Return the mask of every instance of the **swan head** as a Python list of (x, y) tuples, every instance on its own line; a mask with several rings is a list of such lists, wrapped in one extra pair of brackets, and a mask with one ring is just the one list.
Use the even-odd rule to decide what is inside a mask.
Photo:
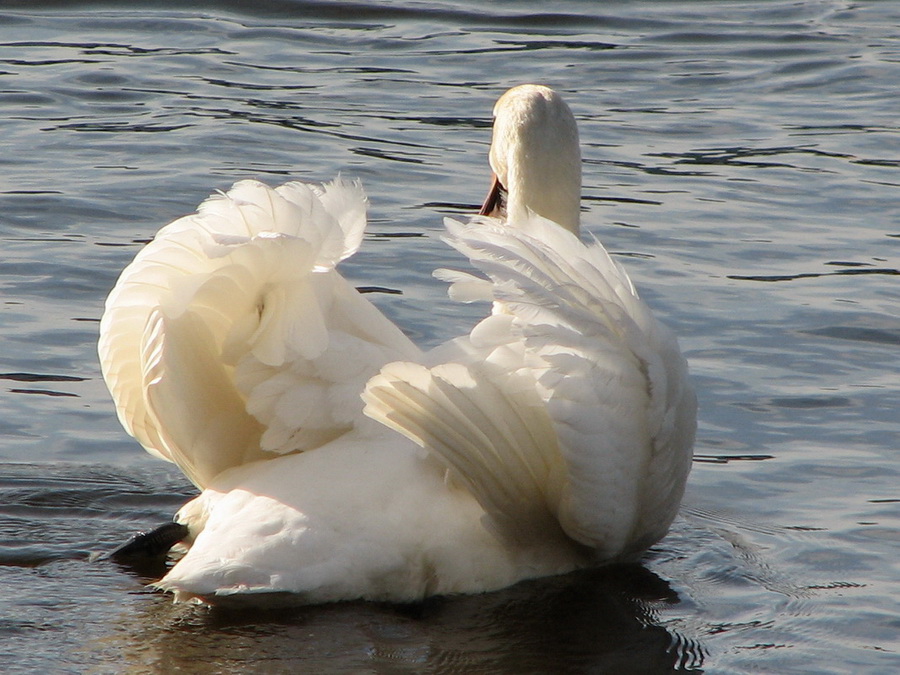
[(494, 176), (491, 189), (481, 211), (481, 215), (506, 216), (508, 221), (523, 218), (530, 210), (578, 234), (580, 224), (581, 160), (576, 121), (569, 107), (558, 93), (544, 86), (527, 84), (511, 88), (499, 98), (494, 108), (493, 136), (489, 159)]

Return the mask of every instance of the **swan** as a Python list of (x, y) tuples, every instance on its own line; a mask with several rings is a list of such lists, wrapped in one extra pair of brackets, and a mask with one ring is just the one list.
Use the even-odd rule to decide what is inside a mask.
[(445, 242), (468, 257), (476, 271), (437, 270), (454, 301), (485, 301), (491, 312), (468, 333), (425, 353), (338, 273), (337, 264), (357, 251), (363, 239), (367, 199), (359, 183), (339, 178), (321, 185), (290, 182), (275, 188), (247, 179), (201, 203), (197, 211), (162, 228), (125, 269), (108, 297), (100, 326), (99, 353), (102, 370), (123, 427), (151, 454), (174, 463), (201, 491), (174, 516), (184, 555), (155, 586), (182, 599), (213, 604), (281, 597), (300, 604), (359, 599), (410, 603), (434, 595), (487, 592), (519, 581), (637, 557), (665, 534), (676, 514), (689, 470), (696, 419), (696, 399), (676, 340), (639, 298), (628, 276), (597, 241), (586, 246), (579, 238), (581, 163), (576, 120), (558, 92), (539, 85), (522, 85), (509, 90), (496, 102), (490, 156), (492, 187), (479, 216), (464, 224), (447, 218)]

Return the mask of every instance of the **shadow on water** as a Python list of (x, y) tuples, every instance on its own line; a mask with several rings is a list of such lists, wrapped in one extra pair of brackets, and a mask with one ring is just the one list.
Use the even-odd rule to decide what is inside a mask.
[(265, 663), (265, 672), (385, 672), (536, 673), (603, 672), (626, 673), (700, 672), (705, 653), (698, 644), (655, 623), (655, 608), (678, 604), (678, 596), (661, 578), (639, 565), (625, 565), (521, 583), (509, 589), (484, 595), (433, 599), (419, 605), (399, 606), (360, 602), (290, 609), (213, 609), (173, 604), (161, 596), (128, 614), (115, 639), (96, 644), (97, 649), (119, 651), (126, 667), (151, 672), (230, 672)]

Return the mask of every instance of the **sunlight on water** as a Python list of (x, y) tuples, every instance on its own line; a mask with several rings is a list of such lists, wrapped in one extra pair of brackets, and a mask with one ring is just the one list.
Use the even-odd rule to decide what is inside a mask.
[[(892, 3), (770, 2), (497, 3), (316, 3), (270, 0), (258, 3), (155, 3), (142, 9), (127, 3), (4, 4), (0, 11), (0, 94), (5, 150), (0, 156), (0, 462), (1, 659), (14, 672), (338, 671), (351, 672), (888, 672), (900, 652), (895, 595), (900, 472), (897, 463), (900, 231), (896, 94), (900, 53), (897, 6)], [(359, 255), (343, 268), (353, 283), (403, 291), (369, 296), (415, 340), (428, 347), (468, 329), (485, 308), (450, 304), (431, 270), (463, 262), (439, 240), (443, 216), (463, 217), (476, 209), (487, 186), (490, 111), (497, 94), (521, 81), (541, 81), (564, 92), (580, 123), (584, 160), (585, 222), (627, 268), (645, 300), (679, 335), (700, 392), (701, 412), (695, 462), (683, 515), (641, 565), (528, 583), (485, 597), (439, 599), (413, 608), (352, 604), (250, 615), (179, 606), (142, 588), (143, 578), (92, 556), (168, 518), (193, 492), (173, 469), (149, 458), (121, 430), (96, 365), (96, 335), (104, 298), (120, 271), (159, 227), (239, 178), (325, 180), (337, 174), (362, 178), (371, 201), (369, 234)]]

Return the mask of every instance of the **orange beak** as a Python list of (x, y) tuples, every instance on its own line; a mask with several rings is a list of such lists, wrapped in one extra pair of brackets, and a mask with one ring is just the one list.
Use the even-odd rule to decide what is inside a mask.
[(500, 182), (496, 174), (492, 172), (492, 179), (490, 188), (479, 213), (479, 215), (494, 217), (501, 217), (503, 209), (503, 197), (505, 192), (505, 188)]

